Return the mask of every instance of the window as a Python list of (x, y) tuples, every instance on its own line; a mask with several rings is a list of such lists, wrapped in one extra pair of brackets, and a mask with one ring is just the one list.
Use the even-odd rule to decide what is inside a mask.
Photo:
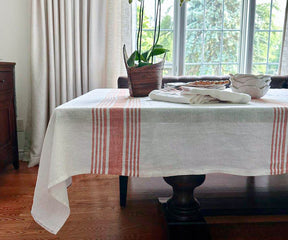
[[(282, 0), (191, 0), (180, 7), (179, 0), (162, 0), (162, 12), (161, 35), (159, 43), (172, 50), (166, 56), (165, 75), (220, 75), (239, 72), (243, 73), (268, 74), (277, 74), (280, 56), (282, 41), (282, 33), (285, 14), (286, 1)], [(145, 18), (143, 30), (143, 48), (152, 42), (155, 5), (155, 0), (145, 0)]]

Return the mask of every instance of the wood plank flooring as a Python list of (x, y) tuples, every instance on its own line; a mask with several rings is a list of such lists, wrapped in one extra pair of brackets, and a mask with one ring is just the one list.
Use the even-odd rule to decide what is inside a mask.
[[(149, 239), (167, 239), (167, 231), (157, 198), (169, 196), (172, 192), (169, 186), (160, 178), (129, 178), (127, 207), (123, 210), (119, 206), (118, 176), (110, 176), (82, 175), (73, 177), (73, 183), (69, 190), (71, 214), (64, 226), (56, 236), (49, 233), (34, 222), (30, 214), (38, 168), (27, 168), (26, 163), (22, 162), (17, 172), (10, 166), (0, 173), (0, 240), (15, 240), (82, 239), (109, 239), (113, 240), (124, 239)], [(263, 202), (266, 207), (281, 209), (283, 203), (283, 210), (280, 215), (254, 216), (205, 216), (208, 225), (212, 240), (222, 240), (231, 239), (235, 240), (246, 239), (250, 240), (288, 239), (287, 231), (288, 227), (288, 215), (285, 208), (286, 198), (288, 207), (288, 177), (284, 176), (251, 178), (227, 175), (212, 174), (207, 176), (206, 182), (197, 191), (197, 195), (206, 209), (213, 209), (230, 208), (235, 203), (236, 208), (249, 202), (254, 206), (262, 208)]]

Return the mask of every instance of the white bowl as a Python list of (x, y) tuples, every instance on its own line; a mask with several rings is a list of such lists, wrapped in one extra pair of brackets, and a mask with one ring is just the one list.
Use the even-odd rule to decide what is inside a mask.
[(270, 87), (271, 80), (271, 76), (269, 75), (263, 75), (243, 74), (236, 74), (234, 75), (230, 74), (231, 87), (232, 91), (240, 93), (244, 93), (248, 94), (253, 98), (260, 98), (264, 96), (268, 91)]
[(244, 83), (229, 79), (231, 80), (231, 85), (237, 88), (244, 87), (242, 86), (253, 87), (262, 88), (270, 85), (271, 81), (272, 80), (268, 80), (264, 82), (262, 81), (248, 81)]
[(239, 87), (241, 85), (254, 85), (259, 87), (263, 87), (265, 85), (269, 85), (271, 81), (271, 76), (269, 75), (262, 75), (244, 74), (236, 74), (234, 75), (230, 74), (230, 80), (233, 85), (234, 82), (234, 85)]
[(270, 88), (270, 85), (267, 85), (261, 88), (254, 86), (244, 86), (236, 87), (232, 85), (230, 86), (233, 92), (241, 93), (245, 93), (251, 96), (251, 98), (257, 99), (262, 97), (267, 93)]

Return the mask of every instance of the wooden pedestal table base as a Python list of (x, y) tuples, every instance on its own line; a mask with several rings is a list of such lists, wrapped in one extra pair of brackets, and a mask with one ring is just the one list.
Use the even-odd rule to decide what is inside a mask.
[(200, 213), (200, 206), (198, 201), (194, 196), (194, 189), (199, 186), (203, 183), (205, 179), (205, 175), (187, 175), (183, 176), (164, 177), (164, 179), (168, 184), (172, 186), (173, 190), (173, 196), (165, 203), (162, 206), (168, 226), (169, 234), (169, 239), (199, 239), (203, 240), (207, 239), (211, 239), (210, 236), (207, 224), (206, 224), (205, 220)]

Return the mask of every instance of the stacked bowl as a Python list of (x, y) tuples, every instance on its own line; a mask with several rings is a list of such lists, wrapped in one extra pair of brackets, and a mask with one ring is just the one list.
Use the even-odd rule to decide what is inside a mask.
[(244, 93), (245, 93), (251, 96), (251, 98), (260, 98), (264, 96), (268, 91), (270, 89), (271, 77), (272, 76), (267, 75), (263, 75), (243, 74), (236, 74), (234, 75), (230, 74), (230, 78), (231, 84), (230, 86), (233, 92)]

